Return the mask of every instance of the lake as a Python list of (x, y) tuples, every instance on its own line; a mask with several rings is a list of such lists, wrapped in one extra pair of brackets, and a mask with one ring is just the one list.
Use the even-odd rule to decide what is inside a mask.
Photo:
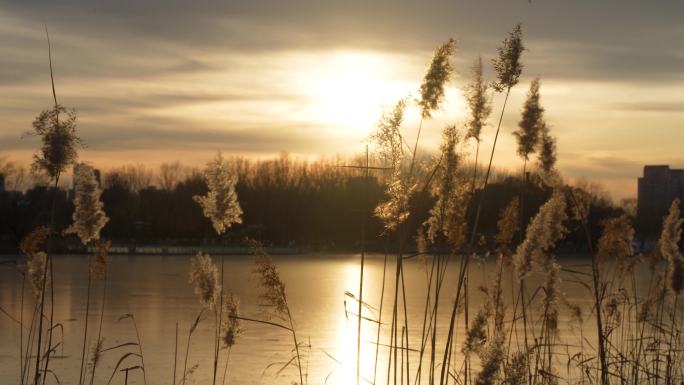
[[(104, 348), (137, 340), (130, 318), (118, 321), (123, 314), (133, 314), (140, 332), (148, 385), (172, 384), (177, 323), (179, 328), (177, 382), (181, 375), (189, 329), (202, 308), (188, 281), (190, 256), (120, 256), (110, 256), (103, 328)], [(359, 254), (325, 255), (273, 256), (280, 271), (300, 341), (311, 346), (304, 362), (310, 384), (353, 384), (356, 365), (357, 303), (345, 295), (347, 291), (358, 295), (360, 258)], [(87, 281), (87, 257), (82, 255), (54, 257), (55, 289), (55, 320), (63, 325), (64, 341), (50, 365), (63, 385), (78, 384)], [(278, 373), (283, 364), (291, 358), (292, 340), (289, 332), (272, 326), (244, 321), (243, 332), (231, 350), (226, 384), (289, 384), (299, 379), (296, 369), (293, 365)], [(265, 320), (259, 301), (257, 283), (252, 273), (254, 260), (249, 256), (225, 256), (225, 286), (239, 297), (241, 315)], [(410, 347), (419, 347), (427, 286), (426, 264), (419, 257), (405, 261), (405, 275)], [(198, 365), (186, 383), (212, 383), (213, 315), (202, 320), (191, 341), (188, 368)], [(19, 329), (17, 323), (0, 313), (0, 383), (19, 383)], [(378, 383), (384, 383), (387, 373), (387, 347), (380, 346), (378, 370), (374, 371), (377, 326), (371, 322), (364, 322), (362, 332), (362, 376), (372, 382), (374, 375)], [(371, 255), (366, 259), (364, 300), (376, 309), (364, 309), (364, 316), (375, 319), (381, 296), (384, 255)], [(0, 307), (18, 319), (21, 307), (21, 278), (11, 266), (0, 266)], [(447, 334), (451, 305), (455, 296), (458, 258), (449, 263), (443, 288), (438, 319), (438, 340)], [(492, 274), (493, 262), (475, 262), (471, 264), (470, 303), (471, 318), (477, 310), (482, 297), (479, 286), (486, 286)], [(394, 287), (395, 256), (388, 257), (381, 345), (389, 343), (391, 309)], [(106, 384), (119, 358), (129, 347), (103, 353), (95, 383)], [(562, 287), (568, 298), (588, 313), (591, 308), (591, 295), (579, 285), (570, 282)], [(102, 282), (95, 282), (93, 289), (89, 327), (94, 333), (98, 322)], [(560, 335), (575, 339), (578, 333), (577, 324), (571, 322), (569, 313), (564, 307), (561, 311)], [(586, 260), (564, 259), (563, 265), (586, 271)], [(142, 372), (131, 371), (128, 384), (143, 384)], [(457, 361), (464, 332), (463, 321), (459, 321), (457, 333)], [(510, 278), (505, 279), (504, 296), (510, 304), (512, 292)], [(24, 303), (24, 320), (30, 319), (32, 305)], [(124, 384), (124, 374), (118, 372), (111, 383)], [(418, 362), (417, 352), (410, 352), (412, 366)], [(591, 341), (591, 321), (583, 329)], [(137, 361), (131, 358), (128, 366), (136, 365)], [(91, 344), (97, 338), (92, 333)], [(219, 372), (223, 374), (223, 360)]]

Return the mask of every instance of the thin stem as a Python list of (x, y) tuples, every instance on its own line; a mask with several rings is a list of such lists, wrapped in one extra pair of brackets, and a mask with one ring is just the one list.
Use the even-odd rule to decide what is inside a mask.
[(135, 331), (138, 344), (138, 350), (139, 350), (142, 367), (144, 384), (146, 385), (147, 384), (146, 379), (146, 369), (144, 361), (144, 357), (140, 335), (135, 318), (132, 314), (131, 316), (131, 320), (132, 320)]
[(522, 180), (520, 195), (519, 220), (520, 231), (518, 232), (520, 241), (522, 244), (525, 228), (525, 220), (524, 201), (524, 197), (525, 191), (527, 184), (527, 177), (526, 172), (527, 158), (525, 158), (523, 163)]
[(360, 381), (361, 336), (362, 318), (363, 293), (364, 275), (365, 253), (365, 242), (367, 198), (368, 193), (369, 173), (369, 156), (368, 145), (366, 145), (366, 168), (364, 198), (363, 206), (364, 210), (362, 215), (363, 219), (362, 221), (361, 242), (361, 261), (360, 270), (359, 289), (358, 312), (357, 339), (356, 383), (359, 385)]
[(377, 374), (377, 366), (379, 351), (380, 337), (382, 326), (382, 313), (384, 301), (384, 294), (385, 290), (387, 258), (387, 253), (385, 253), (383, 267), (383, 273), (381, 293), (379, 312), (378, 319), (378, 327), (376, 339), (376, 346), (374, 367), (373, 384), (377, 383), (376, 382)]
[[(52, 271), (52, 256), (51, 258), (52, 233), (54, 229), (54, 216), (58, 182), (60, 176), (60, 172), (56, 173), (55, 180), (50, 219), (48, 239), (48, 248), (45, 269), (43, 276), (40, 313), (41, 315), (39, 323), (38, 338), (34, 379), (35, 385), (38, 385), (40, 381), (40, 350), (42, 335), (42, 328), (45, 297), (45, 291), (48, 267)], [(44, 372), (47, 373), (49, 362), (51, 347), (53, 325), (54, 305), (54, 288), (51, 281), (51, 297), (53, 301), (51, 305), (51, 314), (50, 323), (48, 331), (49, 335), (48, 341), (46, 362)], [(51, 47), (48, 30), (46, 25), (45, 29), (48, 47), (48, 53), (50, 73), (53, 96), (56, 108), (58, 105), (54, 83), (53, 71), (51, 57)], [(59, 116), (57, 114), (56, 118), (58, 123)], [(43, 377), (43, 385), (45, 380)], [(53, 274), (51, 272), (51, 279)]]
[(219, 320), (219, 310), (217, 310), (215, 305), (214, 310), (215, 326), (213, 342), (214, 342), (214, 359), (213, 368), (212, 385), (216, 384), (217, 367), (218, 359), (219, 333), (218, 328), (220, 327)]
[(19, 363), (20, 385), (24, 385), (23, 378), (24, 369), (23, 350), (23, 334), (24, 336), (23, 330), (24, 326), (23, 325), (24, 308), (25, 286), (26, 276), (25, 272), (22, 276), (21, 296), (20, 307), (20, 334), (19, 357)]
[(458, 282), (457, 282), (456, 295), (451, 314), (445, 350), (443, 358), (440, 376), (440, 385), (448, 382), (448, 375), (447, 373), (449, 365), (450, 352), (452, 348), (452, 344), (453, 340), (456, 317), (462, 289), (466, 272), (470, 259), (468, 253), (461, 258), (461, 263)]
[[(59, 177), (59, 172), (55, 178), (52, 201), (49, 227), (48, 234), (48, 249), (41, 285), (41, 294), (38, 331), (37, 347), (34, 377), (34, 385), (40, 385), (40, 370), (41, 348), (43, 329), (43, 318), (45, 302), (45, 296), (48, 273), (48, 269), (52, 268), (51, 260), (52, 232), (53, 234), (54, 225), (55, 209)], [(47, 371), (47, 365), (49, 361), (49, 351), (50, 347), (48, 346), (48, 351), (45, 368)], [(47, 331), (51, 336), (52, 330), (52, 323)]]
[[(102, 294), (102, 299), (98, 332), (96, 343), (99, 345), (101, 338), (104, 314), (106, 299), (107, 277), (108, 276), (107, 271), (105, 266)], [(92, 373), (90, 381), (90, 385), (93, 385), (95, 376), (96, 369), (97, 365), (94, 365), (92, 369)]]
[(176, 322), (175, 335), (174, 353), (173, 374), (173, 380), (172, 385), (176, 385), (176, 381), (177, 363), (178, 343), (178, 322)]
[(184, 361), (184, 366), (182, 380), (182, 384), (185, 385), (187, 374), (187, 364), (188, 360), (189, 352), (191, 337), (196, 327), (200, 321), (202, 315), (205, 310), (204, 307), (199, 313), (194, 324), (190, 329), (188, 335), (187, 343), (186, 348), (186, 353)]
[(570, 197), (580, 213), (580, 221), (584, 231), (588, 246), (592, 259), (592, 277), (594, 301), (594, 305), (596, 309), (596, 316), (600, 369), (600, 384), (605, 385), (609, 384), (608, 371), (608, 367), (606, 362), (605, 339), (603, 332), (602, 311), (600, 289), (600, 273), (597, 258), (593, 250), (593, 246), (590, 233), (587, 224), (587, 219), (576, 199), (574, 193), (570, 189)]
[(229, 346), (228, 349), (226, 356), (226, 359), (224, 369), (223, 377), (222, 381), (222, 385), (225, 385), (226, 383), (227, 372), (229, 361), (230, 355), (232, 348), (232, 346)]
[(421, 378), (423, 357), (427, 345), (427, 341), (429, 333), (429, 328), (432, 322), (428, 323), (428, 310), (430, 309), (431, 297), (431, 290), (433, 277), (435, 269), (435, 258), (433, 256), (430, 271), (428, 272), (426, 267), (427, 281), (427, 293), (425, 303), (423, 322), (421, 337), (421, 347), (419, 355), (419, 362), (417, 370), (415, 384), (420, 385), (422, 380)]
[(287, 314), (290, 325), (290, 330), (292, 334), (294, 342), (297, 362), (297, 365), (299, 373), (300, 380), (300, 384), (305, 385), (303, 378), (301, 362), (300, 356), (299, 347), (296, 334), (294, 327), (292, 318), (290, 312), (289, 307), (286, 307), (287, 311)]
[(88, 268), (87, 275), (88, 273), (87, 288), (86, 308), (85, 317), (85, 322), (83, 334), (82, 353), (80, 370), (79, 377), (79, 385), (83, 385), (84, 367), (85, 367), (87, 344), (86, 346), (89, 321), (90, 298), (91, 284), (92, 279), (90, 270), (92, 261), (90, 254), (89, 253), (88, 260)]
[[(215, 343), (214, 360), (213, 375), (213, 379), (212, 384), (215, 385), (216, 384), (217, 370), (219, 358), (220, 334), (220, 330), (222, 322), (222, 315), (224, 295), (224, 256), (222, 253), (221, 258), (221, 275), (220, 284), (221, 288), (220, 301), (218, 312), (218, 316), (216, 318)], [(215, 310), (215, 316), (216, 314), (216, 308)]]
[(471, 232), (470, 246), (474, 245), (474, 241), (477, 233), (481, 212), (486, 190), (491, 172), (492, 164), (496, 146), (502, 122), (503, 117), (505, 110), (511, 87), (508, 87), (498, 123), (496, 132), (488, 165), (482, 190), (482, 194), (478, 202), (475, 221), (474, 221), (472, 233)]

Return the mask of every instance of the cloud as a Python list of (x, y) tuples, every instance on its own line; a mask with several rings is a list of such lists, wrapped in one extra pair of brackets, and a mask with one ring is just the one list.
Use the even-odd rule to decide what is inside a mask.
[[(188, 148), (198, 151), (213, 149), (271, 153), (283, 150), (308, 154), (342, 152), (358, 146), (358, 138), (345, 133), (359, 127), (340, 128), (306, 115), (314, 107), (325, 107), (321, 113), (335, 116), (356, 114), (348, 107), (358, 101), (318, 103), (336, 90), (318, 89), (312, 95), (301, 80), (308, 75), (331, 76), (324, 67), (336, 65), (335, 51), (375, 52), (388, 59), (377, 66), (403, 87), (418, 82), (435, 46), (451, 35), (460, 40), (456, 63), (459, 69), (458, 88), (467, 80), (469, 66), (478, 54), (488, 63), (506, 33), (518, 22), (523, 22), (525, 46), (523, 83), (514, 90), (504, 122), (504, 131), (515, 126), (528, 80), (535, 75), (543, 78), (542, 95), (550, 123), (558, 131), (561, 166), (572, 176), (584, 175), (609, 180), (629, 181), (650, 158), (637, 150), (652, 145), (653, 139), (635, 140), (645, 127), (674, 132), (679, 124), (675, 114), (684, 109), (680, 88), (684, 81), (683, 25), (684, 1), (655, 1), (645, 7), (642, 0), (585, 0), (553, 2), (450, 0), (420, 1), (416, 0), (338, 1), (270, 0), (236, 1), (127, 0), (96, 2), (84, 0), (27, 0), (19, 2), (0, 1), (0, 114), (0, 151), (35, 148), (35, 141), (18, 139), (39, 111), (51, 104), (43, 22), (47, 21), (53, 46), (57, 91), (61, 103), (78, 108), (81, 133), (93, 151), (124, 154), (128, 151), (166, 151), (172, 148)], [(359, 99), (373, 91), (359, 85), (348, 91), (348, 99)], [(495, 156), (512, 164), (516, 161), (513, 150)], [(616, 156), (594, 156), (597, 146)], [(677, 158), (676, 152), (663, 150), (662, 159)], [(396, 98), (404, 95), (404, 88), (397, 87)], [(632, 160), (625, 157), (634, 148)], [(436, 133), (438, 122), (430, 122)]]
[(647, 101), (639, 101), (641, 102), (619, 103), (611, 105), (611, 109), (619, 111), (628, 111), (635, 112), (633, 111), (664, 113), (684, 113), (684, 102), (669, 102)]
[(439, 0), (429, 2), (381, 0), (371, 2), (356, 0), (341, 2), (296, 0), (284, 2), (279, 0), (255, 1), (197, 1), (162, 0), (102, 2), (70, 0), (60, 2), (27, 0), (3, 5), (7, 18), (25, 21), (25, 29), (35, 25), (34, 38), (40, 38), (42, 23), (45, 19), (62, 42), (78, 40), (79, 56), (91, 63), (102, 54), (109, 59), (138, 54), (148, 58), (174, 59), (168, 63), (177, 69), (202, 63), (174, 63), (199, 52), (259, 52), (279, 50), (316, 50), (334, 47), (352, 47), (392, 51), (430, 50), (437, 44), (451, 35), (461, 39), (460, 54), (468, 57), (495, 52), (494, 48), (515, 23), (523, 22), (528, 52), (546, 75), (606, 78), (660, 79), (679, 74), (684, 60), (679, 43), (684, 37), (680, 16), (684, 11), (684, 3), (676, 1), (653, 2), (646, 12), (642, 1), (580, 1), (552, 3), (500, 0), (491, 2)]

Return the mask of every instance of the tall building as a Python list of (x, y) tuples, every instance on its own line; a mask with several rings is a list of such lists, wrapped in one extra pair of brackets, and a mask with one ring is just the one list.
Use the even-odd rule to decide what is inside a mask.
[(684, 170), (680, 169), (672, 169), (667, 165), (645, 165), (643, 176), (638, 179), (638, 209), (637, 213), (640, 230), (643, 234), (657, 234), (660, 230), (662, 219), (666, 214), (673, 200), (677, 198), (684, 201)]

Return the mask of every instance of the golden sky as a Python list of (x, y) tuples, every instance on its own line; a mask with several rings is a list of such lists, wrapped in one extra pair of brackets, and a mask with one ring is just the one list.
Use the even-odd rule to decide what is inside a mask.
[[(38, 113), (52, 104), (43, 21), (47, 22), (51, 34), (58, 100), (78, 110), (80, 135), (87, 145), (80, 158), (101, 167), (140, 162), (156, 165), (177, 160), (199, 166), (217, 151), (263, 158), (285, 151), (297, 156), (312, 157), (363, 152), (365, 140), (384, 107), (409, 94), (415, 96), (433, 49), (451, 36), (458, 40), (457, 75), (449, 87), (442, 110), (424, 126), (423, 152), (435, 148), (443, 124), (463, 122), (465, 110), (460, 89), (468, 80), (470, 63), (481, 54), (487, 66), (502, 38), (517, 23), (522, 21), (525, 47), (522, 82), (512, 90), (494, 163), (514, 170), (521, 166), (511, 132), (516, 129), (524, 97), (532, 77), (540, 77), (542, 100), (547, 120), (558, 139), (559, 169), (568, 177), (600, 181), (616, 198), (634, 196), (643, 164), (684, 165), (681, 144), (684, 137), (684, 22), (684, 1), (538, 1), (510, 0), (488, 1), (249, 1), (100, 1), (70, 0), (58, 2), (46, 1), (0, 2), (0, 155), (27, 163), (37, 144), (35, 139), (20, 139)], [(489, 151), (503, 97), (497, 94), (483, 148)], [(414, 134), (418, 121), (414, 110), (404, 126), (409, 137)]]

